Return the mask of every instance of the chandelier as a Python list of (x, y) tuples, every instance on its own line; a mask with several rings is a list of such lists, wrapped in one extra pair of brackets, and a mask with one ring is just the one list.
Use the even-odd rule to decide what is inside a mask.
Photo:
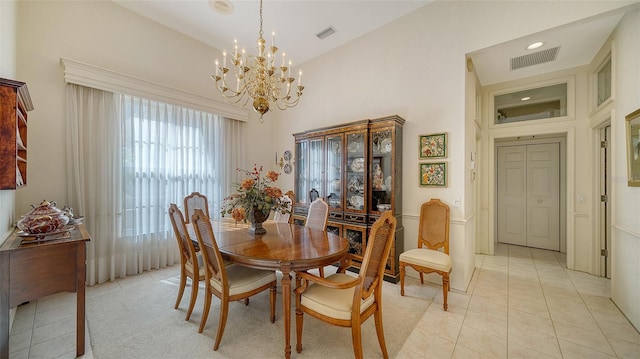
[(221, 65), (216, 58), (215, 64), (216, 72), (212, 77), (215, 81), (216, 89), (232, 103), (238, 103), (244, 100), (243, 107), (252, 99), (252, 107), (260, 116), (260, 122), (264, 121), (262, 116), (275, 106), (281, 110), (296, 106), (304, 88), (301, 84), (302, 71), (298, 76), (297, 85), (294, 85), (295, 78), (291, 77), (291, 69), (292, 63), (290, 59), (287, 66), (285, 59), (285, 52), (282, 53), (280, 66), (277, 66), (276, 54), (279, 50), (275, 45), (275, 33), (272, 33), (272, 43), (267, 50), (266, 43), (263, 37), (263, 21), (262, 0), (260, 0), (260, 19), (259, 36), (257, 42), (258, 55), (246, 55), (243, 47), (239, 53), (237, 40), (234, 40), (234, 52), (230, 56), (229, 67), (227, 67), (227, 52), (223, 50), (223, 61)]

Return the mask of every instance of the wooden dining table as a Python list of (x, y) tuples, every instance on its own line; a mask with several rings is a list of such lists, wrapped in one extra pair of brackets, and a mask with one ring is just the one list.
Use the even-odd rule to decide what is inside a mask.
[(258, 269), (271, 270), (279, 270), (283, 273), (281, 283), (282, 287), (285, 346), (285, 358), (291, 358), (291, 348), (290, 331), (291, 325), (291, 272), (313, 269), (340, 262), (345, 260), (348, 252), (348, 243), (346, 239), (334, 234), (293, 224), (270, 221), (263, 223), (267, 234), (255, 235), (248, 232), (246, 224), (237, 224), (232, 220), (222, 220), (212, 220), (212, 227), (217, 244), (222, 255), (225, 259), (240, 265)]

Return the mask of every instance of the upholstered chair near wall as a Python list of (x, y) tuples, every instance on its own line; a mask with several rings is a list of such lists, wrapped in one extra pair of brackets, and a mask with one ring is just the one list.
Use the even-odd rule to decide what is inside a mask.
[(372, 226), (359, 273), (357, 277), (345, 273), (348, 264), (339, 268), (338, 273), (322, 278), (306, 272), (295, 273), (300, 280), (300, 285), (295, 289), (296, 299), (296, 328), (297, 342), (296, 349), (299, 354), (302, 350), (303, 315), (307, 314), (333, 325), (351, 328), (354, 353), (356, 358), (363, 358), (361, 338), (361, 324), (373, 314), (377, 335), (380, 347), (384, 358), (388, 358), (382, 323), (382, 286), (385, 267), (391, 249), (396, 228), (396, 220), (391, 211), (385, 211)]
[(270, 289), (270, 322), (275, 323), (276, 292), (277, 278), (274, 271), (259, 270), (242, 266), (235, 264), (225, 265), (215, 239), (210, 219), (202, 209), (195, 209), (192, 222), (205, 264), (206, 290), (204, 310), (199, 329), (201, 334), (206, 324), (213, 294), (220, 299), (220, 312), (216, 337), (213, 350), (217, 350), (220, 344), (226, 324), (230, 302), (245, 299), (245, 304), (248, 304), (248, 298), (265, 290)]
[(191, 278), (191, 286), (192, 288), (190, 301), (185, 320), (189, 321), (195, 302), (196, 302), (199, 285), (199, 280), (205, 280), (205, 269), (199, 263), (196, 249), (187, 229), (184, 217), (177, 205), (172, 203), (168, 211), (175, 236), (177, 240), (181, 258), (180, 283), (177, 299), (174, 308), (178, 308), (182, 298), (186, 284), (187, 278)]
[(193, 214), (195, 209), (199, 208), (203, 210), (208, 217), (209, 215), (208, 200), (206, 196), (198, 192), (193, 192), (184, 198), (184, 208), (186, 216), (186, 223), (189, 223)]
[(424, 284), (423, 273), (436, 273), (442, 276), (443, 296), (443, 310), (448, 310), (447, 298), (450, 287), (449, 279), (452, 268), (452, 263), (449, 254), (449, 240), (450, 210), (449, 206), (437, 199), (433, 199), (421, 205), (419, 228), (418, 231), (418, 248), (409, 250), (402, 253), (399, 257), (399, 265), (401, 288), (401, 295), (404, 296), (404, 289), (405, 267), (408, 266), (419, 272), (420, 280)]

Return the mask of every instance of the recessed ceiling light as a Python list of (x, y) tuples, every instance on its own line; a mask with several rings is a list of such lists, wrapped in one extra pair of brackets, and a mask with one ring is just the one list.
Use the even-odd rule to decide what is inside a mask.
[(226, 15), (233, 13), (234, 9), (234, 7), (232, 3), (228, 0), (209, 0), (208, 2), (210, 7), (215, 11), (221, 14)]
[(527, 50), (531, 50), (536, 49), (544, 45), (544, 42), (536, 42), (531, 44), (526, 47)]
[(527, 101), (531, 99), (530, 97), (525, 97), (521, 98), (521, 101)]

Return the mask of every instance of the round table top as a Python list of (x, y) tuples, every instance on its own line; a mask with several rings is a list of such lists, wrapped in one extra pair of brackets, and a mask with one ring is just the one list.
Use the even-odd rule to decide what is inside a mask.
[(310, 269), (339, 262), (346, 256), (349, 247), (347, 240), (337, 235), (324, 231), (291, 224), (271, 221), (266, 221), (263, 225), (267, 232), (266, 234), (256, 235), (249, 233), (247, 224), (237, 224), (233, 221), (223, 219), (219, 221), (212, 221), (212, 227), (217, 244), (221, 253), (226, 259), (239, 264), (260, 269), (273, 269), (280, 270), (284, 266), (288, 266), (291, 271)]

